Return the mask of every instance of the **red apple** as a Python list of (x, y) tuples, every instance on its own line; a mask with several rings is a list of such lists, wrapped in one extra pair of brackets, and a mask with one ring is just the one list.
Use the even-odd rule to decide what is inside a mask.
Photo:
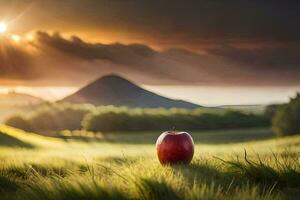
[(190, 163), (193, 157), (194, 151), (194, 143), (192, 138), (190, 134), (186, 132), (167, 131), (167, 132), (162, 133), (158, 138), (156, 144), (156, 146), (158, 158), (161, 164), (167, 164), (186, 163), (186, 164)]

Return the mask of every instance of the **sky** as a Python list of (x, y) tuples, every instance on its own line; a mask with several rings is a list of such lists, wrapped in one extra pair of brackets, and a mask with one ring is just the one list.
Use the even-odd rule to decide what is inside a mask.
[(201, 104), (252, 104), (282, 102), (299, 90), (300, 82), (300, 7), (300, 2), (295, 0), (286, 1), (274, 0), (233, 0), (229, 1), (213, 0), (182, 1), (118, 0), (91, 0), (87, 1), (75, 0), (54, 1), (32, 0), (0, 0), (0, 86), (3, 90), (13, 88), (54, 100), (70, 93), (103, 75), (111, 73), (117, 73), (151, 90), (171, 97), (188, 100)]

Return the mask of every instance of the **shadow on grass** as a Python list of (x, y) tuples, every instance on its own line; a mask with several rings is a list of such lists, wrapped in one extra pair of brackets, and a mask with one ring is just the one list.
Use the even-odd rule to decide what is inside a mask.
[(191, 185), (198, 182), (204, 183), (210, 185), (213, 183), (215, 183), (223, 185), (229, 185), (232, 181), (233, 177), (231, 174), (223, 172), (218, 169), (214, 166), (204, 163), (192, 163), (188, 165), (185, 164), (171, 165), (174, 171), (179, 173), (183, 175), (183, 176)]
[(6, 134), (0, 131), (0, 146), (9, 147), (15, 147), (30, 148), (34, 148), (34, 146), (28, 143), (22, 141), (16, 138)]
[(139, 197), (143, 200), (148, 200), (152, 199), (159, 200), (178, 200), (180, 199), (177, 195), (175, 191), (164, 181), (159, 181), (151, 179), (147, 179), (143, 178), (136, 182), (136, 183), (139, 193)]
[(39, 176), (42, 177), (59, 177), (63, 178), (71, 174), (69, 170), (66, 168), (62, 167), (46, 166), (35, 164), (31, 165), (21, 166), (19, 166), (3, 169), (0, 172), (2, 174), (3, 174), (8, 177), (20, 180), (27, 180), (31, 178)]
[[(258, 161), (249, 160), (245, 151), (245, 157), (240, 160), (228, 161), (216, 158), (224, 165), (212, 166), (204, 162), (202, 163), (193, 163), (189, 165), (183, 165), (183, 164), (171, 166), (175, 172), (182, 174), (191, 185), (198, 182), (220, 186), (226, 191), (231, 192), (236, 188), (249, 185), (252, 186), (259, 185), (262, 194), (267, 192), (272, 193), (273, 191), (282, 192), (286, 196), (291, 195), (285, 191), (289, 191), (295, 194), (300, 194), (300, 173), (298, 168), (290, 164), (290, 161), (280, 161), (279, 157), (274, 156), (274, 160), (275, 164), (269, 165), (264, 162), (258, 157)], [(295, 160), (294, 160), (294, 162), (300, 162)]]
[(7, 192), (11, 192), (16, 191), (19, 187), (19, 185), (11, 178), (1, 175), (0, 176), (0, 192), (2, 193)]
[(16, 180), (12, 178), (1, 174), (0, 177), (0, 199), (3, 200), (10, 200), (14, 199), (14, 195), (19, 188), (21, 188), (21, 184)]
[(257, 157), (257, 161), (249, 160), (247, 156), (247, 152), (245, 150), (244, 159), (241, 161), (238, 160), (234, 161), (230, 161), (220, 160), (227, 166), (229, 173), (234, 174), (238, 178), (244, 178), (252, 182), (257, 183), (263, 185), (275, 185), (273, 186), (279, 189), (290, 188), (300, 189), (300, 179), (299, 162), (297, 157), (280, 157), (280, 155), (274, 155), (274, 162), (273, 166), (276, 166), (276, 169), (266, 162), (261, 160), (259, 156)]
[(124, 192), (122, 192), (114, 188), (106, 188), (101, 186), (96, 183), (92, 184), (88, 184), (75, 181), (72, 183), (67, 183), (54, 179), (47, 184), (51, 187), (46, 187), (42, 184), (37, 183), (29, 186), (25, 186), (25, 188), (20, 192), (20, 196), (22, 200), (39, 200), (43, 199), (52, 200), (96, 200), (100, 199), (107, 200), (127, 200), (129, 199)]

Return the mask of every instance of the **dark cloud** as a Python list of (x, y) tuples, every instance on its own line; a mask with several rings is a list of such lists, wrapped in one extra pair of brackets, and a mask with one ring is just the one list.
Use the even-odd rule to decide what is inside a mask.
[(151, 45), (166, 47), (181, 46), (192, 49), (200, 49), (204, 46), (217, 46), (225, 44), (246, 45), (261, 45), (279, 43), (299, 43), (300, 35), (300, 28), (298, 25), (300, 22), (300, 1), (294, 0), (285, 1), (279, 0), (233, 0), (229, 1), (219, 0), (188, 0), (183, 2), (180, 0), (166, 1), (156, 0), (130, 0), (126, 1), (120, 0), (90, 0), (86, 1), (78, 0), (51, 1), (45, 0), (22, 0), (14, 1), (0, 0), (0, 18), (14, 18), (19, 13), (23, 13), (15, 21), (12, 29), (21, 32), (40, 29), (55, 30), (78, 33), (101, 41), (101, 37), (109, 38), (110, 41), (130, 42), (137, 41)]
[(245, 66), (250, 66), (253, 68), (263, 68), (271, 70), (277, 70), (281, 71), (292, 70), (300, 70), (300, 57), (299, 59), (300, 51), (300, 45), (291, 45), (289, 46), (270, 47), (248, 48), (238, 48), (230, 46), (225, 46), (211, 49), (207, 50), (210, 54), (227, 58), (234, 62), (238, 62)]
[(70, 40), (65, 39), (58, 33), (51, 35), (45, 32), (37, 32), (36, 37), (39, 44), (44, 47), (46, 46), (51, 48), (83, 59), (90, 60), (94, 60), (98, 59), (107, 60), (115, 62), (119, 64), (135, 64), (134, 61), (139, 61), (132, 58), (133, 57), (139, 56), (140, 58), (145, 57), (149, 57), (154, 56), (156, 52), (152, 49), (146, 45), (138, 44), (124, 45), (119, 43), (106, 45), (100, 43), (96, 44), (89, 43), (84, 41), (78, 37), (72, 36)]
[(6, 38), (2, 38), (1, 40), (0, 38), (0, 74), (1, 78), (14, 79), (22, 79), (33, 78), (35, 75), (35, 70), (31, 62), (31, 57), (28, 53), (28, 52), (19, 47), (12, 42)]
[(279, 46), (275, 48), (268, 47), (246, 48), (240, 48), (229, 46), (225, 46), (207, 49), (206, 54), (199, 54), (184, 49), (174, 48), (163, 51), (157, 51), (143, 44), (136, 44), (126, 45), (118, 43), (112, 44), (91, 43), (74, 36), (69, 39), (62, 37), (59, 33), (51, 34), (44, 32), (37, 32), (34, 41), (21, 45), (6, 44), (11, 48), (9, 57), (0, 56), (1, 70), (0, 79), (13, 77), (22, 81), (26, 84), (63, 85), (83, 85), (100, 76), (110, 73), (117, 73), (125, 76), (142, 84), (162, 85), (167, 84), (198, 85), (217, 85), (221, 86), (230, 85), (300, 85), (300, 62), (297, 56), (299, 52), (297, 45), (291, 46)]
[(71, 28), (83, 30), (104, 31), (118, 31), (125, 34), (128, 33), (133, 37), (145, 37), (146, 42), (167, 43), (175, 45), (202, 45), (208, 43), (214, 45), (217, 43), (248, 43), (259, 42), (263, 43), (270, 42), (299, 42), (300, 27), (296, 25), (300, 23), (300, 2), (292, 0), (287, 2), (276, 0), (259, 1), (239, 0), (226, 1), (220, 0), (191, 0), (183, 2), (179, 0), (171, 1), (148, 1), (132, 0), (128, 1), (92, 0), (88, 1), (68, 0), (63, 1), (37, 1), (36, 8), (40, 10), (39, 14), (43, 19), (48, 19), (48, 23), (61, 24)]

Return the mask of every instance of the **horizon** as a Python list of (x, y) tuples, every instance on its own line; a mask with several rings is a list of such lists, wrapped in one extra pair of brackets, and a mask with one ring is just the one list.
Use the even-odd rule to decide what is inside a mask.
[(295, 24), (300, 21), (300, 15), (296, 8), (300, 8), (300, 3), (296, 2), (285, 3), (252, 1), (214, 2), (203, 0), (182, 5), (181, 1), (165, 2), (152, 1), (148, 2), (138, 1), (124, 2), (120, 1), (112, 2), (104, 0), (80, 1), (69, 0), (62, 2), (56, 1), (24, 0), (7, 2), (0, 0), (0, 85), (3, 91), (11, 88), (50, 100), (55, 100), (70, 94), (91, 81), (106, 74), (115, 73), (125, 77), (154, 92), (178, 99), (186, 100), (202, 105), (222, 105), (265, 104), (286, 102), (290, 96), (300, 90), (299, 28)]
[[(226, 87), (202, 86), (174, 86), (168, 85), (162, 86), (144, 85), (140, 85), (132, 80), (128, 80), (147, 90), (172, 99), (183, 100), (203, 106), (212, 106), (249, 105), (247, 106), (256, 105), (265, 105), (286, 103), (300, 91), (300, 87), (250, 87), (244, 87), (230, 86)], [(21, 86), (13, 87), (0, 87), (0, 94), (5, 94), (13, 92), (31, 95), (42, 99), (46, 101), (54, 102), (62, 99), (78, 91), (88, 84), (86, 84), (80, 87), (40, 87), (36, 86), (32, 87)]]

